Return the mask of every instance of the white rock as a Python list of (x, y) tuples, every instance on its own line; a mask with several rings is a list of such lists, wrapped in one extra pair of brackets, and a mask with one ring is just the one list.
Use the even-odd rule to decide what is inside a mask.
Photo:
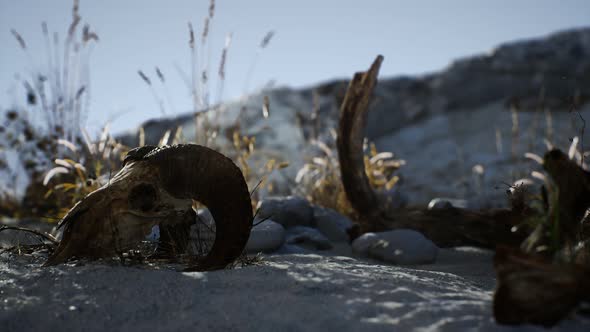
[(287, 230), (287, 238), (286, 242), (289, 244), (293, 244), (304, 247), (304, 248), (320, 250), (327, 250), (332, 248), (332, 244), (330, 243), (329, 239), (324, 236), (321, 232), (316, 229), (310, 227), (300, 226), (295, 226)]
[(287, 228), (295, 226), (314, 226), (313, 211), (310, 203), (304, 198), (293, 196), (289, 196), (285, 197), (272, 197), (264, 199), (259, 205), (257, 214), (260, 219), (269, 218)]
[(431, 241), (415, 230), (401, 229), (387, 232), (373, 233), (367, 233), (356, 239), (352, 245), (354, 252), (363, 256), (367, 256), (385, 261), (390, 263), (403, 265), (424, 264), (435, 263), (438, 252), (438, 247)]
[(314, 254), (315, 252), (313, 251), (298, 245), (290, 244), (286, 243), (277, 250), (272, 253), (275, 254), (282, 255), (289, 254)]
[(366, 233), (361, 236), (355, 239), (352, 243), (352, 248), (354, 253), (363, 256), (368, 256), (370, 247), (376, 242), (378, 241), (377, 233)]
[(535, 183), (532, 179), (527, 178), (523, 178), (513, 182), (513, 187), (522, 186), (528, 189), (529, 188), (534, 187)]
[(428, 209), (430, 210), (437, 209), (441, 209), (456, 208), (463, 209), (467, 208), (468, 203), (467, 201), (463, 199), (447, 198), (433, 198), (428, 204)]
[(210, 226), (214, 224), (214, 220), (210, 212), (207, 208), (203, 208), (196, 211), (197, 217), (200, 220), (198, 221)]
[(267, 220), (252, 228), (249, 239), (246, 245), (246, 250), (251, 253), (256, 252), (271, 252), (281, 247), (285, 241), (285, 230), (283, 226), (271, 220)]
[(160, 230), (159, 225), (154, 225), (151, 230), (150, 234), (146, 236), (145, 240), (152, 242), (158, 242), (158, 241), (160, 237)]
[(348, 230), (353, 226), (353, 222), (347, 217), (331, 209), (317, 206), (313, 206), (315, 222), (317, 229), (331, 241), (338, 242), (348, 242), (349, 240)]

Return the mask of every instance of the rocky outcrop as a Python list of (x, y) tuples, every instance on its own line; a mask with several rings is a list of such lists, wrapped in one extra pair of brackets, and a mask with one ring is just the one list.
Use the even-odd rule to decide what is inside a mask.
[[(512, 103), (524, 110), (534, 110), (544, 106), (556, 110), (569, 110), (574, 101), (580, 104), (586, 102), (590, 96), (590, 28), (559, 33), (544, 39), (515, 42), (501, 45), (488, 54), (475, 56), (456, 61), (443, 71), (417, 78), (405, 77), (381, 81), (376, 90), (376, 102), (371, 111), (367, 130), (369, 138), (376, 139), (408, 125), (411, 122), (433, 114), (478, 108), (490, 103), (499, 102), (508, 106)], [(394, 117), (396, 121), (382, 121)]]
[[(409, 196), (410, 202), (424, 204), (436, 197), (471, 198), (470, 206), (481, 206), (480, 202), (498, 202), (503, 200), (503, 190), (493, 190), (502, 182), (509, 183), (528, 174), (534, 166), (523, 161), (524, 151), (542, 154), (545, 150), (543, 138), (564, 149), (572, 137), (581, 135), (580, 119), (573, 116), (572, 109), (580, 110), (582, 117), (590, 118), (590, 110), (585, 104), (590, 97), (590, 28), (557, 33), (546, 38), (503, 44), (488, 53), (458, 60), (442, 71), (418, 77), (382, 78), (377, 85), (367, 127), (367, 137), (375, 142), (381, 150), (391, 151), (407, 161), (408, 167), (402, 168), (400, 185)], [(304, 161), (310, 138), (317, 137), (324, 141), (334, 141), (328, 129), (335, 127), (339, 109), (348, 81), (332, 81), (302, 90), (284, 88), (262, 92), (243, 101), (224, 105), (225, 111), (219, 120), (222, 126), (233, 125), (237, 114), (241, 113), (240, 124), (243, 134), (255, 135), (258, 147), (290, 161), (291, 166), (285, 170), (287, 177), (293, 177)], [(195, 133), (194, 117), (189, 114), (172, 119), (154, 120), (143, 124), (148, 144), (157, 142), (165, 132), (182, 125), (184, 136), (190, 138)], [(137, 144), (137, 130), (120, 136), (124, 143), (133, 146)], [(270, 118), (263, 119), (261, 113), (264, 96), (268, 96), (270, 103)], [(472, 168), (477, 165), (483, 166), (484, 175), (472, 174)], [(584, 140), (590, 141), (590, 130), (586, 130)], [(315, 109), (317, 117), (311, 116)]]
[[(420, 77), (401, 77), (381, 80), (376, 90), (376, 98), (368, 129), (369, 137), (375, 139), (429, 113), (478, 107), (496, 101), (518, 104), (528, 110), (539, 106), (539, 95), (544, 93), (544, 104), (553, 108), (569, 108), (575, 98), (579, 104), (585, 102), (590, 98), (590, 28), (585, 28), (557, 33), (544, 39), (513, 42), (501, 45), (487, 54), (469, 57), (455, 61), (445, 70)], [(347, 86), (347, 81), (333, 81), (303, 90), (281, 89), (263, 92), (271, 97), (272, 104), (283, 104), (291, 107), (294, 112), (311, 113), (313, 94), (317, 93), (320, 97), (331, 97), (338, 106)], [(168, 129), (192, 121), (192, 115), (184, 115), (173, 119), (151, 120), (144, 124), (148, 138), (158, 138)], [(321, 115), (332, 117), (337, 107), (323, 99), (319, 106)], [(382, 121), (384, 116), (389, 119), (393, 114), (403, 114), (403, 121), (390, 125), (394, 121)], [(133, 135), (128, 134), (123, 136), (126, 142), (131, 143)], [(309, 101), (302, 105), (301, 99)]]

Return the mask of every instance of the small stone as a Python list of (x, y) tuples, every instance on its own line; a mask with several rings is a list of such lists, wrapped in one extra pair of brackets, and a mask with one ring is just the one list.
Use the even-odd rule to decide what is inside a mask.
[(329, 239), (316, 229), (310, 227), (300, 226), (296, 226), (287, 230), (287, 238), (286, 242), (289, 244), (295, 244), (302, 247), (311, 249), (320, 250), (328, 250), (332, 248), (332, 244), (331, 244)]
[(292, 196), (286, 197), (276, 197), (264, 199), (259, 205), (257, 215), (259, 219), (269, 218), (287, 228), (298, 226), (314, 226), (313, 210), (309, 202), (303, 198)]
[(203, 224), (209, 225), (209, 226), (214, 224), (214, 220), (210, 212), (207, 208), (203, 208), (196, 211), (197, 217), (198, 220), (199, 218), (199, 221), (205, 223)]
[(438, 247), (431, 241), (418, 232), (413, 230), (405, 229), (400, 229), (386, 232), (374, 233), (367, 233), (356, 239), (352, 244), (353, 252), (362, 256), (366, 256), (378, 259), (390, 263), (402, 265), (431, 264), (435, 262), (438, 252)]
[(359, 255), (364, 256), (368, 256), (370, 247), (376, 242), (378, 241), (377, 233), (366, 233), (361, 236), (357, 238), (352, 242), (352, 246), (353, 252)]
[(318, 206), (313, 207), (314, 218), (317, 229), (331, 241), (338, 242), (348, 242), (349, 240), (348, 230), (353, 227), (353, 222), (347, 217), (331, 209)]
[(191, 226), (191, 238), (198, 239), (204, 243), (212, 244), (215, 239), (215, 222), (210, 212), (207, 208), (203, 208), (196, 211), (196, 220), (195, 224)]
[(429, 210), (442, 209), (456, 208), (463, 209), (467, 208), (468, 203), (467, 201), (462, 199), (444, 198), (434, 198), (429, 202), (428, 207)]
[(286, 243), (277, 250), (272, 253), (275, 254), (283, 255), (287, 254), (310, 254), (314, 253), (313, 251), (298, 245), (290, 244)]
[(528, 187), (532, 187), (536, 184), (535, 183), (532, 179), (527, 178), (523, 178), (513, 182), (513, 187), (521, 186)]
[(151, 230), (150, 234), (146, 236), (146, 240), (150, 242), (158, 242), (160, 237), (160, 232), (159, 225), (154, 225)]
[(246, 250), (251, 253), (264, 252), (271, 252), (281, 247), (285, 241), (285, 230), (283, 226), (271, 220), (267, 220), (252, 228), (249, 239), (246, 245)]

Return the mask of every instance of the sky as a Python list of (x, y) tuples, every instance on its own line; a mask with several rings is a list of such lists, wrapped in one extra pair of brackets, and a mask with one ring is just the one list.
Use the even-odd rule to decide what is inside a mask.
[[(217, 88), (212, 88), (212, 101), (233, 100), (257, 90), (273, 80), (277, 86), (305, 87), (337, 78), (349, 78), (356, 71), (366, 68), (378, 53), (385, 56), (380, 77), (423, 74), (443, 69), (457, 58), (489, 52), (500, 43), (522, 39), (541, 37), (556, 31), (577, 27), (590, 26), (590, 0), (501, 0), (489, 1), (455, 0), (439, 1), (353, 0), (217, 0), (208, 38), (210, 44), (203, 53), (210, 58), (211, 77), (215, 75), (227, 35), (233, 34), (226, 62), (226, 78), (222, 95), (216, 95)], [(153, 90), (163, 102), (167, 114), (179, 114), (193, 109), (190, 93), (176, 67), (190, 73), (191, 61), (187, 23), (192, 21), (197, 37), (201, 32), (204, 19), (208, 14), (209, 0), (104, 0), (98, 1), (80, 0), (80, 13), (83, 23), (88, 23), (101, 39), (92, 48), (89, 57), (91, 99), (86, 126), (92, 133), (109, 121), (114, 132), (133, 128), (148, 119), (160, 116), (161, 111), (151, 89), (140, 78), (136, 71), (142, 70), (156, 82), (155, 66), (159, 67), (166, 78), (166, 86), (153, 82)], [(15, 75), (24, 77), (37, 70), (45, 70), (47, 61), (41, 24), (45, 20), (49, 29), (64, 35), (71, 21), (72, 0), (0, 0), (0, 110), (25, 102), (25, 96)], [(26, 41), (29, 52), (24, 54), (10, 29), (18, 31)], [(266, 48), (260, 49), (261, 40), (271, 30), (275, 34)]]

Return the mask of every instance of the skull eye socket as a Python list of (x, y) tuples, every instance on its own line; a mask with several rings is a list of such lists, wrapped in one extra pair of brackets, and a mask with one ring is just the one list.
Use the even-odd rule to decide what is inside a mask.
[(128, 197), (128, 203), (130, 208), (141, 211), (146, 212), (154, 208), (157, 198), (157, 194), (155, 188), (151, 185), (146, 183), (142, 183), (132, 188)]

